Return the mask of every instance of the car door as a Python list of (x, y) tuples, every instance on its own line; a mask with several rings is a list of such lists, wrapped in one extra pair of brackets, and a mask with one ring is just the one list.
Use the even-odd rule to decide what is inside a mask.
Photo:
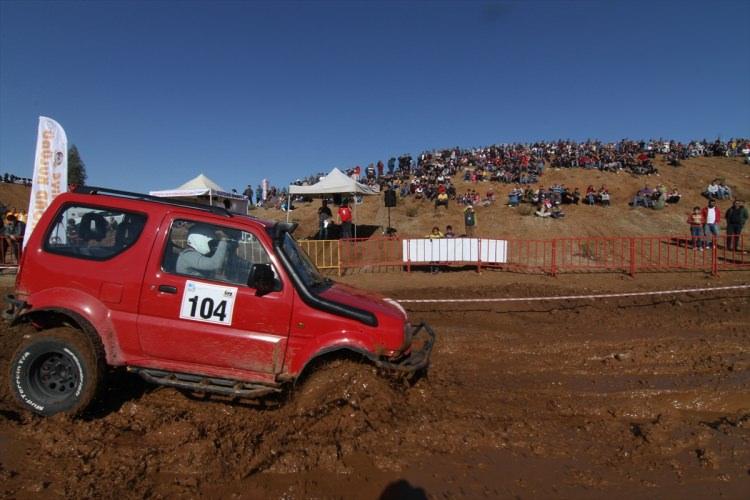
[(267, 250), (252, 228), (241, 228), (218, 224), (208, 224), (191, 218), (172, 217), (163, 225), (165, 237), (148, 264), (141, 295), (138, 324), (139, 337), (142, 349), (148, 357), (164, 361), (160, 365), (175, 371), (189, 371), (199, 366), (214, 367), (231, 372), (237, 370), (276, 375), (281, 368), (287, 343), (293, 298), (291, 286), (283, 286), (279, 278), (275, 291), (261, 296), (246, 284), (250, 266), (258, 262), (275, 265)]

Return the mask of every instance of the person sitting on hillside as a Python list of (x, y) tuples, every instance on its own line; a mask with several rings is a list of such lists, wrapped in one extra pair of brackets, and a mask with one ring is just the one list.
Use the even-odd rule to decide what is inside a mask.
[(435, 199), (435, 209), (437, 209), (440, 205), (445, 206), (447, 210), (448, 208), (448, 200), (449, 202), (448, 194), (445, 192), (440, 192)]
[(586, 201), (588, 205), (593, 205), (596, 203), (597, 199), (597, 194), (595, 189), (592, 184), (587, 187), (586, 194)]
[(675, 204), (679, 202), (681, 198), (681, 195), (678, 190), (677, 187), (673, 187), (667, 194), (666, 199), (666, 203), (671, 204)]
[(666, 204), (666, 191), (659, 189), (654, 194), (652, 200), (652, 208), (656, 210), (660, 210), (665, 208)]
[(707, 187), (705, 191), (702, 193), (706, 198), (711, 199), (715, 199), (719, 197), (719, 193), (720, 189), (717, 179), (714, 179)]
[(508, 196), (508, 207), (514, 208), (518, 206), (520, 202), (523, 191), (518, 187), (511, 190)]
[(598, 195), (600, 202), (603, 206), (610, 206), (610, 194), (606, 186), (602, 185), (599, 191)]
[(667, 162), (670, 166), (677, 167), (681, 166), (681, 163), (677, 152), (672, 151), (674, 152), (670, 152), (667, 156)]
[(573, 204), (578, 205), (581, 198), (581, 194), (579, 188), (576, 187), (572, 192), (567, 188), (563, 191), (562, 196), (561, 202), (564, 204)]
[(534, 199), (535, 193), (534, 189), (530, 187), (526, 187), (523, 192), (523, 196), (522, 201), (528, 203), (534, 203)]
[(640, 206), (648, 208), (651, 208), (653, 203), (653, 195), (654, 191), (646, 184), (642, 189), (637, 192), (632, 201), (630, 205), (635, 208)]
[(732, 197), (732, 195), (731, 188), (727, 185), (725, 181), (721, 180), (719, 183), (718, 196), (720, 199), (728, 199)]
[(536, 216), (544, 218), (552, 216), (551, 209), (551, 203), (548, 199), (540, 202), (537, 210), (535, 213)]
[(559, 203), (555, 203), (552, 207), (550, 211), (550, 217), (556, 219), (562, 218), (565, 217), (565, 213), (561, 210)]
[[(485, 197), (485, 198), (479, 200), (478, 202), (479, 206), (486, 207), (490, 206), (493, 204), (494, 198), (494, 193), (492, 193), (492, 197), (490, 197), (489, 191)], [(476, 194), (479, 195), (479, 193)]]

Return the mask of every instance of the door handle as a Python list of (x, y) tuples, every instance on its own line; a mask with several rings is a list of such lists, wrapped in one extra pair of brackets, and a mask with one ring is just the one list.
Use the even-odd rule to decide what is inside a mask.
[(159, 285), (158, 290), (165, 293), (176, 294), (178, 290), (175, 286), (165, 285)]

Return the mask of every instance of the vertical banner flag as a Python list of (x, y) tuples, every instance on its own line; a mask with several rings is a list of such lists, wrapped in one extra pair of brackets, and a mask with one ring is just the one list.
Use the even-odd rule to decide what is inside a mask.
[(262, 189), (262, 200), (265, 202), (267, 200), (269, 188), (269, 184), (268, 180), (264, 178), (261, 183)]
[(25, 246), (32, 232), (45, 210), (56, 196), (67, 190), (68, 166), (67, 138), (64, 130), (56, 121), (40, 115), (39, 120), (31, 194), (27, 223), (22, 246)]

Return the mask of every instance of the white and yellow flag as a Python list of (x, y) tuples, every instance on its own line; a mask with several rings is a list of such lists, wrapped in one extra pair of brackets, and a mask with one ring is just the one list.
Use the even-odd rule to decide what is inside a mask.
[(24, 247), (38, 222), (45, 210), (56, 196), (63, 192), (67, 191), (68, 165), (68, 154), (66, 133), (59, 123), (50, 118), (40, 116), (39, 120), (30, 203), (23, 243)]

